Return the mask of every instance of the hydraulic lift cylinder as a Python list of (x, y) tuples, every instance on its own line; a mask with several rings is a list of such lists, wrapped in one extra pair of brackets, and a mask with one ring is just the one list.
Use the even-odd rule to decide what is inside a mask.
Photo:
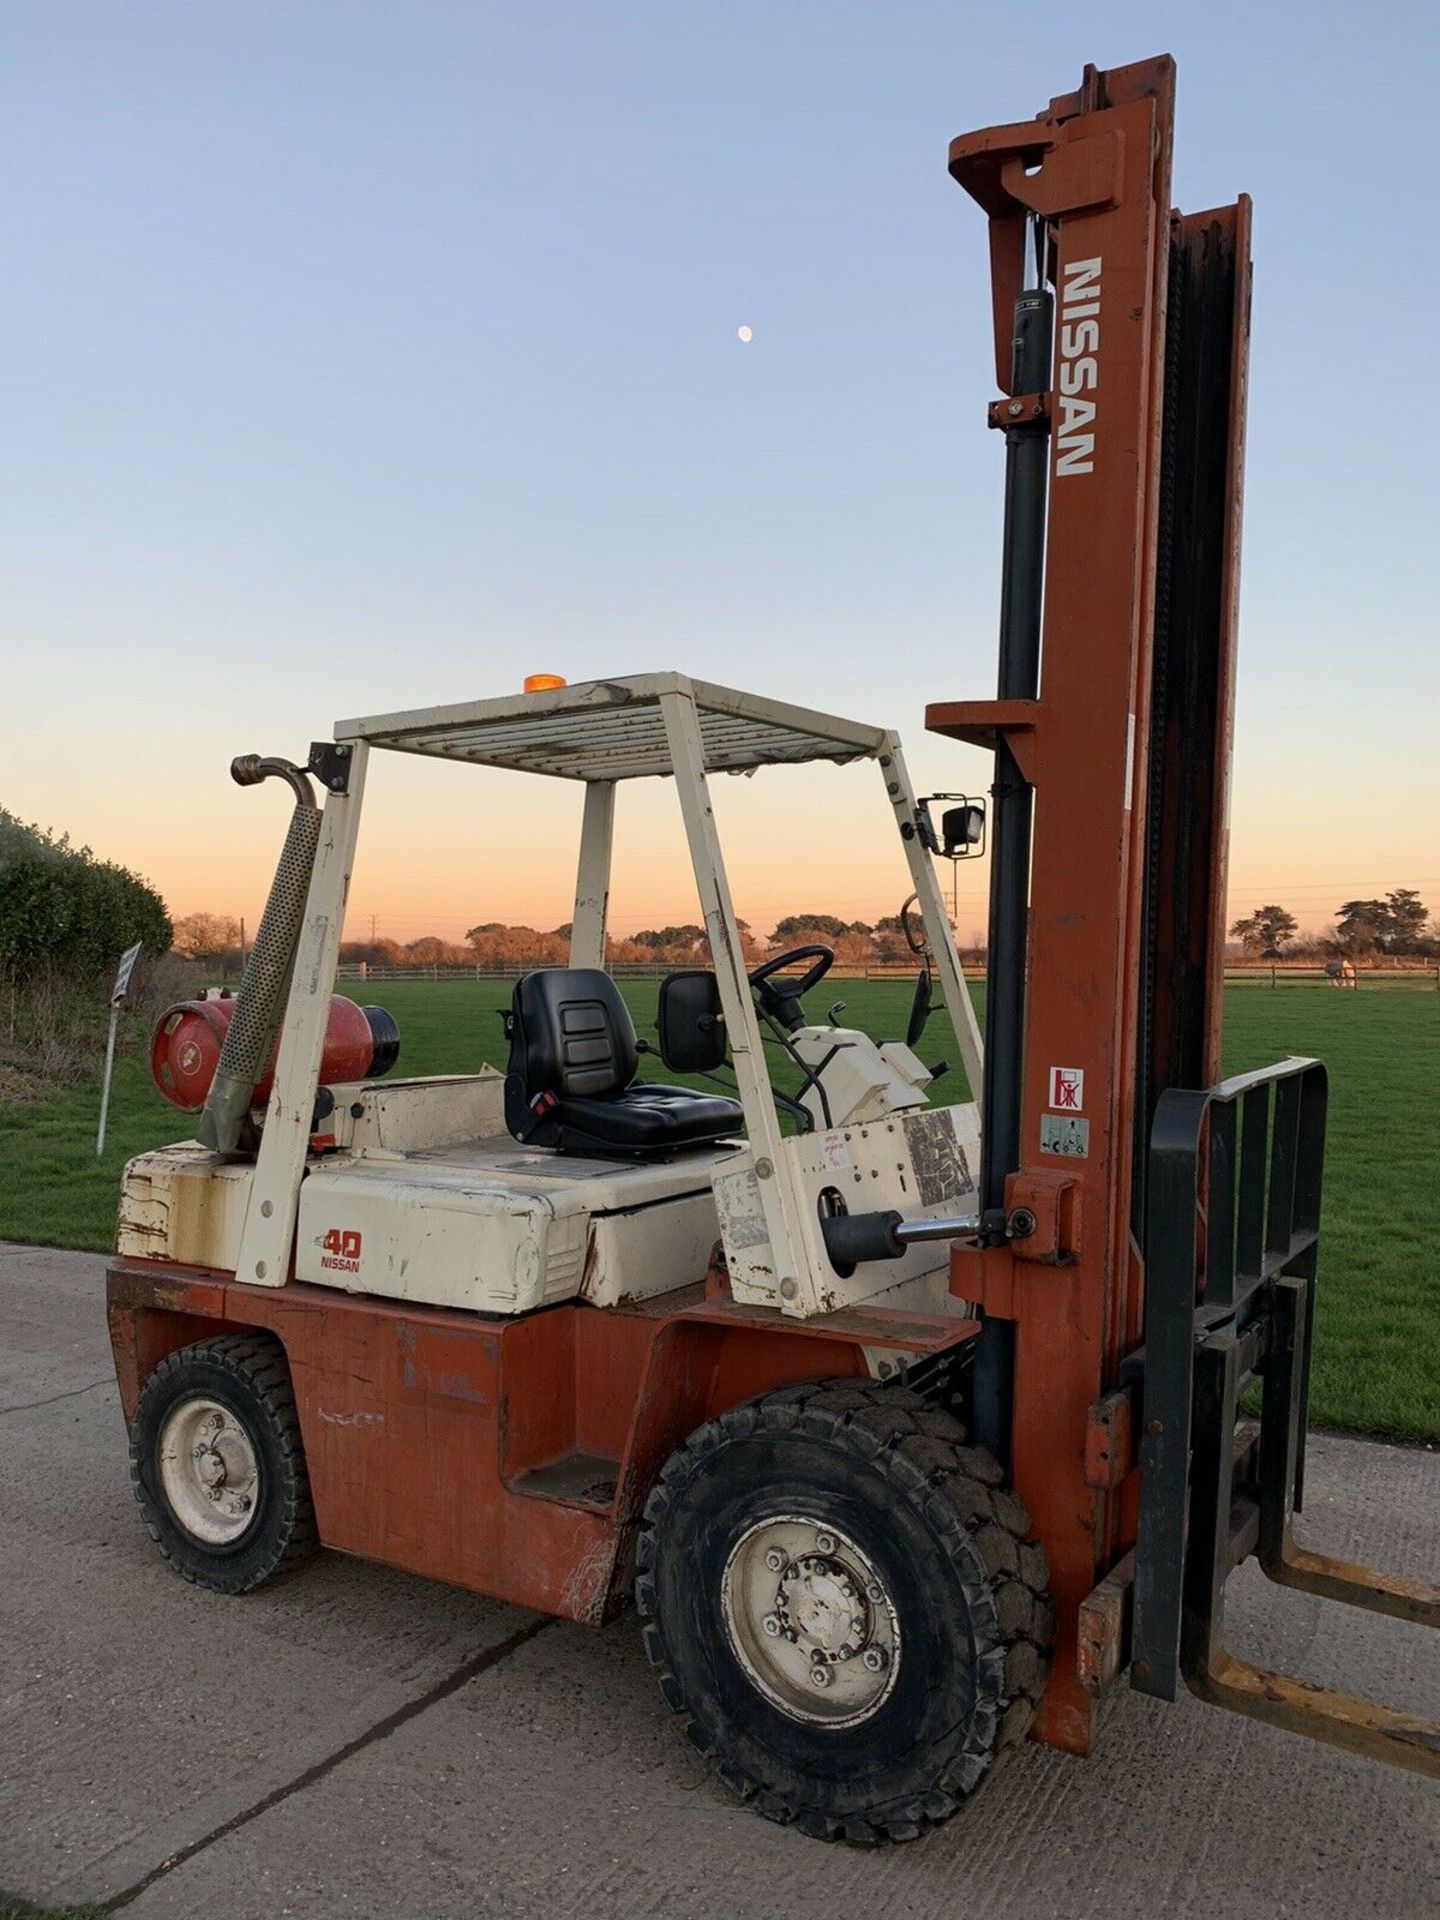
[[(1027, 931), (1033, 795), (1004, 739), (996, 746), (992, 820), (984, 1072), (981, 1105), (981, 1215), (985, 1237), (994, 1245), (1005, 1240), (1005, 1182), (1019, 1166), (1025, 1008)], [(998, 683), (1000, 699), (1035, 699), (1039, 690), (1049, 439), (1042, 423), (1007, 427)], [(1013, 1389), (1014, 1323), (987, 1317), (976, 1348), (972, 1413), (976, 1439), (1008, 1465)], [(1023, 290), (1015, 302), (1011, 391), (1015, 395), (1039, 394), (1050, 387), (1053, 298), (1047, 287)]]

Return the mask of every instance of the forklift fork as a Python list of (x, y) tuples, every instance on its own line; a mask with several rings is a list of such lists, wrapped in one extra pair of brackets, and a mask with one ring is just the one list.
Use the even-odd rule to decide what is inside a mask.
[[(1139, 1531), (1136, 1545), (1131, 1684), (1140, 1691), (1173, 1701), (1180, 1679), (1204, 1700), (1347, 1750), (1440, 1778), (1440, 1725), (1240, 1659), (1224, 1643), (1224, 1589), (1233, 1570), (1252, 1554), (1276, 1583), (1418, 1624), (1440, 1628), (1440, 1588), (1319, 1554), (1295, 1542), (1291, 1522), (1303, 1504), (1304, 1456), (1326, 1105), (1326, 1070), (1315, 1060), (1292, 1059), (1200, 1092), (1172, 1089), (1160, 1097), (1151, 1136), (1148, 1176), (1145, 1347), (1136, 1359), (1143, 1385)], [(1241, 1398), (1254, 1378), (1260, 1381), (1259, 1420), (1244, 1417)]]

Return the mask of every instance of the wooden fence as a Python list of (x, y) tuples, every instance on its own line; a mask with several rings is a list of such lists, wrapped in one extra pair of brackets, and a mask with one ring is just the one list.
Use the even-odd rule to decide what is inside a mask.
[[(1426, 961), (1422, 963), (1356, 967), (1354, 978), (1341, 981), (1328, 975), (1322, 966), (1238, 962), (1225, 967), (1225, 985), (1271, 989), (1322, 988), (1364, 991), (1381, 990), (1440, 991), (1440, 962)], [(507, 969), (461, 966), (396, 967), (351, 963), (338, 966), (337, 981), (350, 984), (427, 980), (437, 983), (448, 981), (515, 981), (525, 969), (519, 966)], [(914, 965), (864, 965), (836, 963), (828, 977), (833, 980), (908, 981), (914, 978)], [(671, 963), (624, 963), (610, 969), (617, 979), (661, 978), (675, 969)], [(967, 979), (979, 983), (985, 979), (984, 967), (966, 964)]]

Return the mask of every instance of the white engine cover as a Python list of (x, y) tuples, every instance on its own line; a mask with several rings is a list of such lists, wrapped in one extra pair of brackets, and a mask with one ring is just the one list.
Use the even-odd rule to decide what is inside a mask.
[(719, 1232), (707, 1152), (659, 1164), (601, 1162), (525, 1148), (506, 1136), (424, 1156), (338, 1156), (315, 1165), (301, 1189), (295, 1256), (296, 1280), (357, 1292), (492, 1313), (515, 1314), (580, 1296), (600, 1306), (669, 1290), (700, 1280)]

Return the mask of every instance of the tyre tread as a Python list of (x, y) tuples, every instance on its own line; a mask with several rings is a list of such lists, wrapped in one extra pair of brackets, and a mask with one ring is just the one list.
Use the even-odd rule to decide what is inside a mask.
[(318, 1548), (318, 1536), (294, 1392), (281, 1343), (269, 1334), (220, 1334), (169, 1353), (148, 1375), (140, 1398), (162, 1393), (173, 1380), (194, 1365), (211, 1364), (239, 1377), (254, 1393), (271, 1421), (281, 1454), (283, 1506), (270, 1553), (238, 1583), (211, 1577), (179, 1556), (157, 1522), (153, 1500), (142, 1479), (142, 1448), (133, 1435), (130, 1448), (130, 1483), (148, 1533), (167, 1562), (187, 1581), (226, 1594), (244, 1593), (298, 1565)]
[[(911, 1839), (951, 1815), (982, 1781), (997, 1753), (1024, 1737), (1048, 1675), (1054, 1617), (1043, 1549), (1031, 1539), (1029, 1514), (992, 1455), (970, 1443), (960, 1422), (902, 1384), (845, 1381), (791, 1385), (720, 1415), (692, 1434), (667, 1460), (646, 1501), (637, 1544), (636, 1597), (644, 1645), (668, 1705), (684, 1718), (690, 1743), (714, 1762), (724, 1783), (766, 1817), (815, 1837), (864, 1845)], [(979, 1640), (977, 1681), (981, 1694), (969, 1726), (915, 1757), (914, 1778), (903, 1795), (842, 1820), (793, 1796), (782, 1783), (754, 1779), (718, 1750), (716, 1739), (692, 1715), (670, 1661), (662, 1621), (655, 1616), (657, 1537), (673, 1501), (716, 1447), (751, 1433), (793, 1433), (796, 1429), (853, 1453), (881, 1473), (928, 1524), (957, 1571)]]

